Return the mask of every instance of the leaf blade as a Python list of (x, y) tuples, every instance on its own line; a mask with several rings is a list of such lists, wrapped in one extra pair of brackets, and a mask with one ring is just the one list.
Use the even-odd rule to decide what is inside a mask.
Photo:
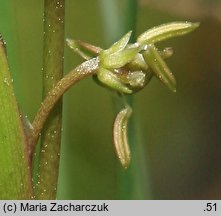
[(32, 191), (31, 174), (27, 140), (25, 136), (24, 131), (17, 104), (12, 85), (12, 82), (6, 57), (3, 43), (0, 41), (0, 99), (1, 103), (0, 110), (0, 172), (0, 199), (31, 199)]

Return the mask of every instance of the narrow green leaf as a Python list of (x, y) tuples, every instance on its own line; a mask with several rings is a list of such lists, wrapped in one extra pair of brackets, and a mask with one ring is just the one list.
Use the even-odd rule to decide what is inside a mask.
[(149, 44), (153, 44), (157, 42), (165, 40), (169, 38), (181, 36), (190, 32), (191, 32), (196, 29), (199, 25), (199, 23), (183, 22), (172, 22), (166, 24), (160, 25), (156, 27), (154, 27), (148, 30), (142, 34), (137, 38), (137, 42), (141, 45)]
[(5, 49), (1, 40), (0, 43), (0, 108), (0, 199), (31, 199), (33, 195), (32, 194), (31, 170), (31, 166), (29, 158), (28, 149), (28, 144), (24, 132), (21, 119), (13, 89), (12, 82), (6, 57), (5, 53)]
[(125, 65), (131, 61), (137, 54), (139, 52), (140, 48), (139, 46), (136, 46), (134, 47), (122, 50), (118, 52), (117, 52), (105, 57), (106, 58), (101, 58), (101, 65), (106, 68), (111, 69), (116, 69), (121, 67)]
[(130, 94), (132, 93), (132, 90), (128, 88), (125, 84), (123, 84), (117, 76), (117, 75), (108, 70), (104, 68), (100, 67), (97, 73), (97, 77), (100, 82), (105, 86), (123, 93)]
[(176, 81), (172, 73), (168, 67), (165, 62), (160, 55), (158, 51), (154, 45), (150, 45), (147, 49), (143, 54), (145, 60), (156, 76), (158, 78), (171, 90), (174, 92), (176, 92)]
[(114, 145), (116, 152), (118, 158), (121, 164), (125, 169), (129, 166), (131, 158), (130, 147), (129, 149), (128, 140), (128, 121), (132, 113), (132, 109), (128, 106), (127, 107), (120, 111), (117, 115), (114, 121), (113, 130), (113, 139)]

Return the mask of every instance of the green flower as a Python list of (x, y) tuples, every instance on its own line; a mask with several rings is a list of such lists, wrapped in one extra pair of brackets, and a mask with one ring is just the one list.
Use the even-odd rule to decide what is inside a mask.
[[(91, 54), (97, 56), (99, 64), (95, 79), (99, 84), (121, 93), (128, 94), (134, 93), (144, 88), (154, 75), (167, 87), (174, 92), (176, 91), (176, 80), (166, 63), (164, 60), (172, 56), (173, 52), (172, 48), (165, 48), (164, 50), (160, 51), (156, 48), (155, 43), (174, 37), (181, 36), (192, 31), (198, 27), (200, 23), (182, 22), (173, 22), (149, 29), (138, 37), (136, 42), (132, 44), (128, 44), (132, 32), (130, 31), (108, 49), (104, 50), (100, 48), (81, 41), (67, 40), (69, 46), (82, 57), (87, 60), (91, 58)], [(127, 136), (128, 122), (132, 112), (132, 110), (128, 105), (118, 113), (115, 119), (113, 127), (113, 137), (115, 149), (118, 157), (124, 169), (128, 167), (131, 159)], [(89, 50), (90, 55), (86, 54)]]
[(100, 48), (81, 41), (76, 41), (67, 39), (67, 43), (71, 48), (85, 59), (91, 59), (90, 55), (88, 55), (88, 51), (92, 54), (98, 56), (99, 60), (99, 67), (95, 79), (104, 86), (122, 93), (129, 94), (135, 93), (137, 91), (142, 89), (151, 79), (153, 75), (154, 75), (167, 87), (174, 92), (176, 91), (176, 82), (175, 78), (164, 60), (172, 55), (172, 49), (170, 48), (160, 51), (156, 48), (154, 44), (167, 39), (184, 35), (192, 31), (198, 27), (200, 23), (182, 22), (172, 22), (151, 28), (139, 36), (136, 43), (128, 44), (132, 31), (130, 31), (108, 49), (104, 50)]
[(117, 42), (112, 45), (109, 49), (101, 51), (99, 54), (100, 66), (97, 75), (98, 80), (104, 85), (110, 88), (118, 91), (123, 93), (130, 94), (134, 92), (131, 88), (130, 83), (128, 80), (128, 75), (130, 70), (128, 68), (124, 68), (127, 64), (133, 60), (140, 50), (140, 46), (137, 44), (133, 44), (132, 46), (128, 46), (128, 43), (132, 32), (131, 31), (126, 34)]

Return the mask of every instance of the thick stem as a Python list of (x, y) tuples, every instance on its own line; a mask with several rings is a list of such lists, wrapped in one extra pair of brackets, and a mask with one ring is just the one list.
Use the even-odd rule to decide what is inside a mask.
[[(64, 28), (65, 6), (65, 0), (44, 0), (44, 38), (43, 61), (43, 98), (45, 98), (48, 93), (54, 86), (63, 76), (64, 43)], [(62, 100), (60, 100), (51, 112), (49, 117), (42, 132), (42, 138), (41, 145), (39, 171), (39, 179), (37, 187), (36, 196), (37, 199), (56, 199), (56, 191), (58, 175), (59, 164), (60, 146), (61, 141), (62, 113)]]

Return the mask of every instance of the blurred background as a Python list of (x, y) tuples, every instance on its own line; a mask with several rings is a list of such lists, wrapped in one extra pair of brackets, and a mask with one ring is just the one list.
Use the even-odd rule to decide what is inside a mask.
[[(131, 28), (135, 28), (138, 35), (153, 26), (172, 21), (196, 21), (201, 23), (200, 28), (192, 33), (180, 38), (175, 38), (159, 44), (160, 49), (167, 46), (174, 48), (174, 56), (167, 61), (177, 80), (177, 93), (172, 93), (154, 77), (147, 87), (133, 96), (133, 118), (130, 130), (130, 143), (132, 150), (132, 163), (128, 170), (123, 170), (120, 166), (113, 151), (112, 140), (112, 125), (116, 112), (116, 100), (110, 92), (100, 87), (90, 77), (79, 83), (68, 91), (64, 97), (63, 116), (63, 130), (61, 160), (58, 190), (58, 199), (221, 199), (221, 49), (221, 0), (137, 0), (95, 0), (91, 1), (81, 0), (66, 0), (66, 37), (80, 39), (104, 48), (109, 46)], [(43, 43), (43, 0), (0, 0), (0, 31), (7, 43), (8, 56), (11, 70), (14, 80), (14, 85), (19, 104), (24, 113), (32, 120), (40, 105), (42, 92), (41, 76)], [(83, 61), (66, 46), (65, 51), (65, 73)]]

